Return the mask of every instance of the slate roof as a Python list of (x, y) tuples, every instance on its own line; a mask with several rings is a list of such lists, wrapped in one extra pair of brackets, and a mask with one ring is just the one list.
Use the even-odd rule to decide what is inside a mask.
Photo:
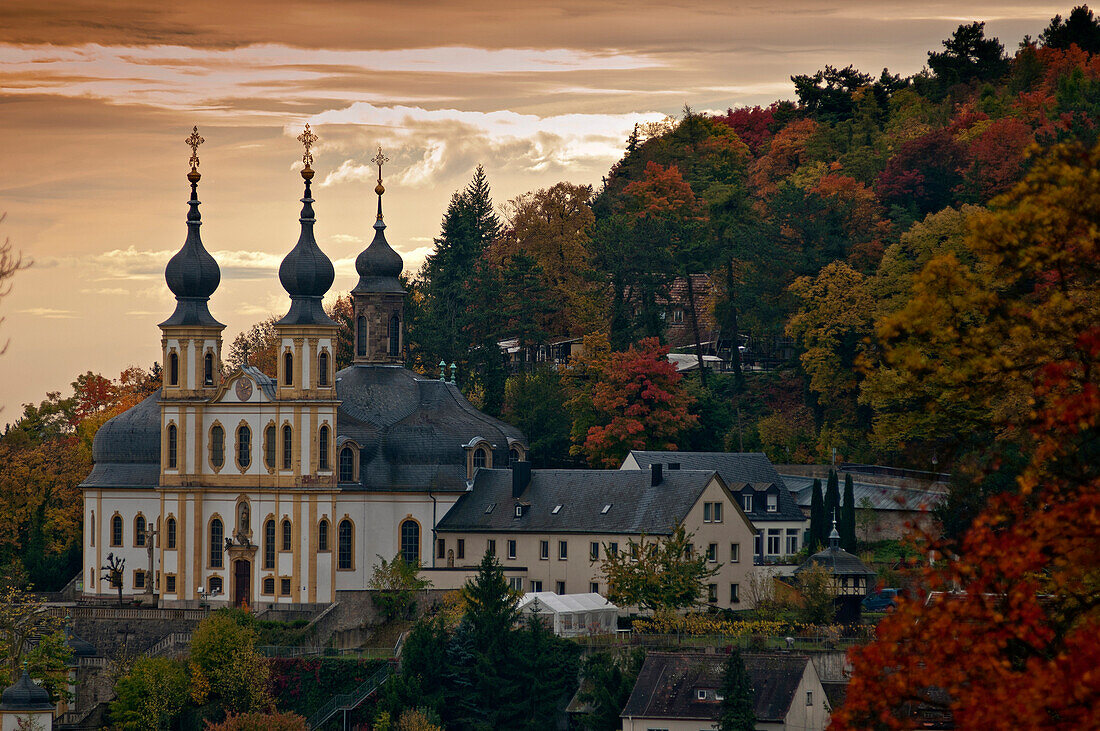
[(718, 472), (734, 494), (741, 494), (747, 485), (756, 493), (765, 492), (773, 483), (778, 489), (778, 511), (767, 512), (765, 498), (753, 499), (752, 510), (746, 513), (752, 522), (791, 521), (804, 521), (805, 517), (787, 486), (766, 455), (762, 453), (732, 453), (653, 451), (632, 450), (630, 454), (642, 470), (649, 470), (653, 463), (665, 464), (665, 474), (676, 471), (667, 469), (669, 464), (679, 464), (682, 470), (709, 470)]
[[(661, 483), (653, 487), (650, 472), (637, 470), (532, 470), (530, 482), (518, 500), (529, 506), (522, 517), (515, 517), (516, 499), (512, 497), (512, 469), (479, 469), (475, 475), (472, 490), (462, 495), (439, 523), (437, 530), (451, 532), (613, 533), (667, 535), (678, 521), (682, 521), (715, 475), (713, 471), (689, 470), (666, 472)], [(563, 506), (556, 514), (552, 511), (558, 505)], [(605, 505), (612, 506), (606, 513), (602, 512)], [(485, 512), (488, 505), (496, 506), (489, 512)]]
[(160, 412), (158, 391), (130, 409), (104, 423), (97, 431), (93, 441), (92, 455), (94, 464), (91, 472), (81, 485), (85, 487), (149, 487), (159, 485), (160, 465)]
[(40, 686), (34, 683), (24, 667), (20, 680), (0, 693), (0, 711), (54, 711), (54, 706), (50, 701), (48, 692)]
[(869, 568), (856, 556), (838, 547), (830, 547), (809, 557), (804, 563), (795, 570), (796, 575), (814, 565), (822, 565), (835, 575), (842, 576), (876, 576), (875, 572)]
[[(722, 704), (716, 700), (697, 700), (697, 689), (718, 690), (723, 679), (726, 656), (719, 654), (650, 652), (647, 656), (631, 694), (622, 712), (621, 717), (712, 721), (717, 719)], [(782, 723), (790, 709), (795, 694), (809, 663), (808, 656), (791, 654), (742, 654), (754, 693), (754, 714), (758, 722)]]
[[(918, 490), (891, 485), (880, 484), (863, 481), (856, 481), (853, 475), (853, 495), (858, 507), (865, 498), (875, 510), (929, 511), (945, 499), (946, 493), (938, 491)], [(814, 478), (784, 475), (783, 479), (790, 489), (798, 505), (809, 509), (812, 496), (812, 484)], [(840, 488), (843, 492), (843, 476), (840, 481)]]

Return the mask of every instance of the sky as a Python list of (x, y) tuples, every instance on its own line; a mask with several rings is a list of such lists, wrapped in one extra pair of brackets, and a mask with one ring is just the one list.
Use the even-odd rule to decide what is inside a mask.
[(112, 377), (131, 364), (148, 366), (160, 358), (160, 323), (175, 305), (162, 277), (165, 263), (184, 241), (189, 149), (184, 140), (195, 124), (206, 141), (200, 148), (202, 238), (221, 266), (222, 283), (210, 301), (212, 314), (226, 325), (224, 345), (257, 320), (285, 313), (290, 303), (277, 278), (278, 263), (297, 241), (302, 147), (294, 140), (307, 121), (320, 139), (314, 149), (316, 236), (338, 272), (331, 296), (348, 291), (357, 282), (353, 261), (372, 236), (375, 170), (368, 164), (380, 144), (391, 161), (385, 167), (387, 237), (414, 273), (430, 251), (448, 200), (482, 163), (499, 207), (518, 195), (563, 181), (595, 185), (620, 156), (633, 125), (678, 114), (685, 105), (706, 112), (794, 98), (791, 74), (812, 73), (827, 64), (911, 75), (959, 24), (981, 19), (1011, 52), (1026, 33), (1037, 37), (1052, 16), (1072, 7), (1041, 2), (933, 2), (801, 0), (743, 1), (556, 0), (499, 2), (342, 0), (179, 2), (52, 0), (38, 4), (0, 3), (0, 125), (5, 173), (0, 179), (0, 234), (33, 265), (18, 273), (1, 299), (0, 423), (18, 418), (23, 403), (41, 401), (49, 390), (68, 394), (76, 375), (90, 370)]

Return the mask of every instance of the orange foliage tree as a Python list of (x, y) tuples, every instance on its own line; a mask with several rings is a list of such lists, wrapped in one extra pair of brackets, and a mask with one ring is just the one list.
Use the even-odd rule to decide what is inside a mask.
[[(943, 342), (954, 358), (945, 366), (957, 372), (944, 398), (975, 397), (985, 402), (1016, 392), (1021, 407), (999, 412), (1001, 432), (1026, 446), (1030, 461), (1014, 493), (994, 497), (956, 546), (929, 541), (929, 549), (949, 558), (922, 572), (923, 587), (932, 593), (929, 600), (907, 599), (879, 625), (876, 641), (852, 652), (853, 674), (845, 705), (834, 714), (831, 729), (916, 728), (917, 720), (904, 713), (907, 704), (945, 705), (959, 728), (1013, 728), (1076, 729), (1100, 727), (1100, 493), (1100, 300), (1098, 289), (1097, 223), (1100, 219), (1100, 147), (1062, 146), (1036, 165), (1030, 174), (976, 223), (968, 243), (990, 276), (969, 301), (982, 315), (967, 326), (956, 319)], [(928, 326), (913, 319), (938, 310), (928, 305), (938, 294), (932, 275), (943, 270), (934, 258), (918, 279), (921, 286), (910, 307), (885, 324), (885, 335), (904, 338), (906, 329)], [(892, 352), (888, 336), (886, 356), (898, 369), (936, 369), (908, 346)]]
[(644, 339), (622, 352), (610, 352), (604, 337), (585, 338), (586, 353), (570, 365), (569, 378), (573, 395), (569, 404), (574, 414), (573, 446), (570, 453), (583, 455), (591, 467), (616, 468), (628, 452), (634, 449), (676, 449), (677, 438), (696, 423), (698, 418), (688, 412), (691, 400), (681, 384), (681, 376), (667, 359), (668, 349), (655, 338)]

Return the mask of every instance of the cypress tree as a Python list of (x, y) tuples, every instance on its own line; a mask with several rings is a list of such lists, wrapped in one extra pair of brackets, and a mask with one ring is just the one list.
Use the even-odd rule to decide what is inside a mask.
[(850, 473), (846, 473), (844, 488), (843, 504), (841, 510), (838, 528), (841, 535), (841, 546), (845, 551), (855, 552), (856, 548), (854, 491), (852, 478)]
[(837, 519), (839, 528), (839, 515), (840, 499), (838, 475), (834, 470), (830, 470), (826, 487), (824, 499), (825, 517), (825, 525), (823, 537), (823, 542), (827, 545), (832, 526), (832, 520)]
[(720, 689), (723, 699), (721, 703), (718, 724), (719, 731), (753, 731), (755, 725), (753, 689), (741, 655), (737, 648), (733, 648), (725, 664), (725, 672)]
[(826, 523), (821, 481), (815, 478), (813, 484), (811, 503), (809, 546), (811, 552), (816, 552), (824, 543), (827, 532), (825, 528)]

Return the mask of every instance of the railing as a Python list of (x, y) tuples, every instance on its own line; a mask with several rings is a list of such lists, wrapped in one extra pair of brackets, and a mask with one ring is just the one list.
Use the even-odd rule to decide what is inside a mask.
[(68, 615), (75, 619), (118, 620), (132, 619), (147, 620), (185, 620), (200, 621), (209, 615), (210, 609), (148, 609), (117, 607), (50, 606), (45, 610), (52, 616), (63, 618)]
[(747, 650), (769, 650), (818, 651), (842, 649), (865, 643), (870, 639), (870, 634), (860, 631), (854, 636), (825, 635), (805, 636), (773, 637), (754, 635), (709, 635), (620, 633), (603, 635), (580, 636), (571, 638), (579, 644), (590, 647), (634, 646), (656, 648), (694, 648), (735, 646)]
[(375, 692), (393, 671), (392, 665), (387, 663), (357, 688), (349, 693), (336, 695), (331, 699), (307, 720), (307, 727), (311, 729), (317, 729), (338, 713), (354, 709)]
[(184, 633), (176, 632), (169, 634), (162, 639), (147, 650), (145, 654), (150, 657), (155, 657), (169, 654), (171, 650), (178, 646), (189, 647), (193, 634), (188, 632)]

